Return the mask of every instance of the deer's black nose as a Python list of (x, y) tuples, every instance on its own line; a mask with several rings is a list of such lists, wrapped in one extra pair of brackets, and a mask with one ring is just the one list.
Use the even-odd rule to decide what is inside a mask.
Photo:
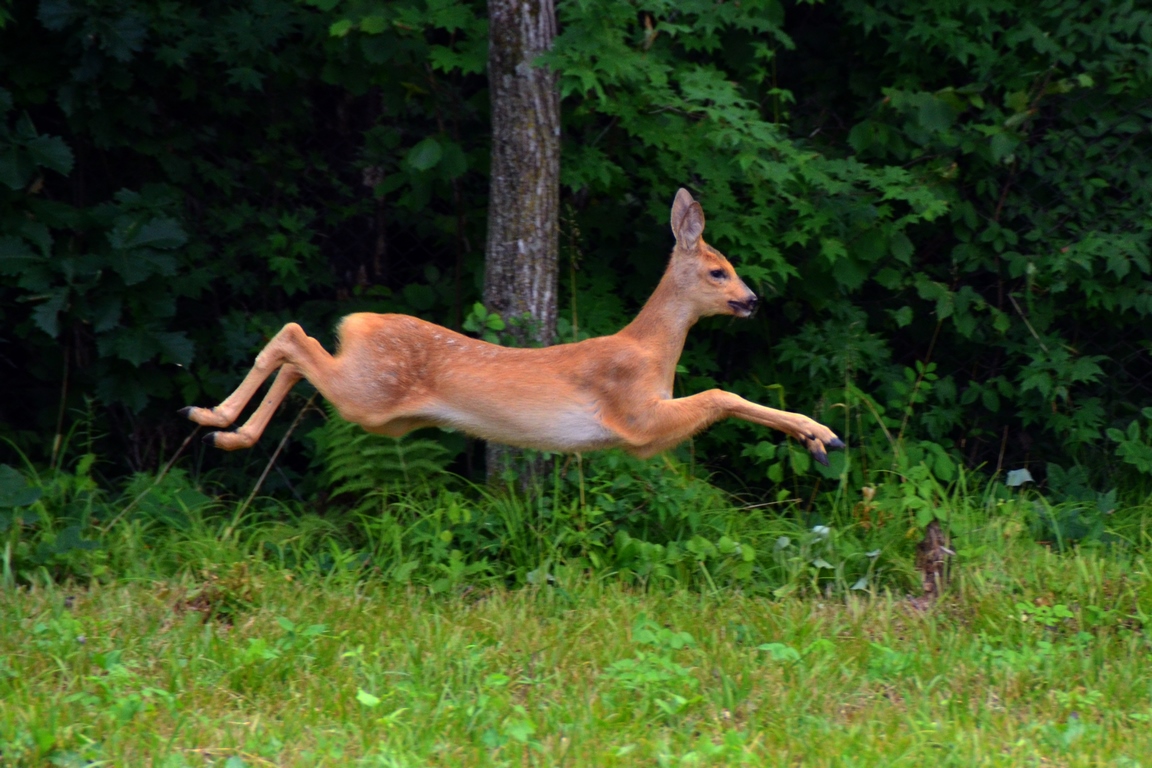
[(732, 300), (728, 302), (731, 307), (738, 312), (745, 312), (750, 317), (755, 311), (759, 302), (758, 298), (753, 294), (749, 294), (748, 298), (741, 301)]

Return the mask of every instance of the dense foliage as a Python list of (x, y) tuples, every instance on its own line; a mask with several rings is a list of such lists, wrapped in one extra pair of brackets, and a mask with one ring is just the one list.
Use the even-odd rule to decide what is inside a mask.
[[(952, 480), (959, 465), (998, 470), (1027, 465), (1065, 497), (1152, 473), (1148, 404), (1152, 394), (1147, 328), (1152, 301), (1152, 13), (1131, 2), (943, 2), (926, 6), (878, 0), (823, 3), (573, 0), (559, 4), (560, 34), (546, 63), (561, 73), (564, 127), (562, 224), (565, 340), (614, 331), (632, 315), (655, 284), (669, 249), (667, 208), (677, 186), (688, 185), (705, 205), (710, 239), (769, 301), (753, 322), (707, 321), (691, 335), (678, 388), (689, 393), (718, 383), (761, 402), (809, 412), (846, 434), (852, 447), (822, 475), (775, 436), (743, 424), (721, 424), (681, 452), (725, 484), (755, 490), (782, 483), (805, 499), (839, 476), (856, 489), (891, 469)], [(8, 6), (0, 17), (0, 401), (0, 435), (41, 466), (57, 462), (61, 435), (80, 419), (92, 433), (97, 472), (113, 477), (160, 467), (190, 430), (173, 412), (184, 403), (214, 403), (230, 390), (263, 342), (290, 318), (327, 343), (336, 317), (353, 310), (404, 311), (457, 327), (498, 332), (500, 324), (474, 307), (482, 274), (488, 142), (484, 4), (441, 0), (271, 0), (177, 4), (147, 0), (44, 0)], [(257, 450), (229, 457), (194, 449), (195, 467), (245, 491), (292, 419), (281, 417)], [(293, 440), (264, 489), (311, 499), (320, 487), (309, 467), (315, 442)], [(475, 474), (472, 449), (457, 436), (441, 436), (459, 471)]]

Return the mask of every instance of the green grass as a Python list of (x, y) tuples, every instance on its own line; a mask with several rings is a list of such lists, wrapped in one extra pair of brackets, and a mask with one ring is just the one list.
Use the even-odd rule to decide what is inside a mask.
[(1152, 608), (1152, 576), (1146, 554), (1082, 551), (1059, 555), (999, 527), (985, 532), (981, 553), (962, 560), (945, 599), (927, 611), (916, 611), (903, 595), (852, 593), (850, 598), (771, 598), (728, 589), (694, 591), (627, 586), (618, 579), (556, 569), (556, 583), (510, 590), (463, 585), (444, 595), (341, 574), (302, 576), (256, 561), (160, 580), (105, 580), (83, 588), (48, 583), (0, 592), (0, 761), (7, 765), (306, 766), (540, 765), (545, 766), (706, 765), (1152, 765), (1152, 654), (1146, 628)]
[[(103, 489), (91, 476), (92, 457), (67, 470), (0, 469), (0, 653), (0, 765), (552, 766), (707, 765), (1152, 765), (1152, 647), (1146, 634), (1152, 608), (1152, 504), (1142, 497), (1047, 497), (962, 473), (947, 488), (920, 469), (891, 477), (868, 493), (837, 490), (806, 505), (794, 497), (750, 508), (670, 464), (631, 465), (609, 455), (570, 482), (557, 464), (552, 486), (530, 498), (447, 482), (386, 484), (351, 496), (357, 506), (321, 508), (258, 498), (249, 504), (209, 496), (182, 471), (134, 478), (124, 490)], [(939, 603), (920, 611), (906, 594), (920, 582), (913, 565), (924, 510), (952, 532), (954, 578)]]

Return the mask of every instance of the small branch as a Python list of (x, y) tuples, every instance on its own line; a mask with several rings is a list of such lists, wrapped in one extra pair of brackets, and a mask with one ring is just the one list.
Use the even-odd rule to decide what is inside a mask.
[(49, 469), (56, 470), (62, 443), (63, 422), (65, 413), (70, 371), (70, 344), (66, 343), (64, 347), (63, 358), (63, 374), (61, 386), (60, 401)]
[(251, 492), (235, 515), (233, 522), (226, 531), (224, 539), (230, 534), (244, 512), (254, 499), (289, 438), (301, 421), (303, 417), (310, 409), (318, 393), (314, 393), (301, 409), (277, 446), (254, 487)]
[(1037, 341), (1042, 349), (1047, 353), (1050, 352), (1025, 315), (1013, 295), (1009, 292), (1008, 297), (1012, 304), (1030, 332)]
[(1003, 429), (1002, 439), (998, 459), (995, 475), (993, 476), (998, 476), (1002, 469), (1009, 429), (1006, 424)]

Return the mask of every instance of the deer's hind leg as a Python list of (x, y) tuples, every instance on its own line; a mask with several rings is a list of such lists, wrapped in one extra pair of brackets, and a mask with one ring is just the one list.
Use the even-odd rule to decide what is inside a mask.
[(180, 412), (193, 421), (204, 426), (223, 428), (233, 423), (265, 380), (278, 369), (279, 374), (260, 405), (244, 425), (234, 432), (212, 432), (205, 438), (220, 449), (231, 450), (250, 447), (259, 439), (272, 416), (291, 388), (302, 378), (307, 378), (328, 400), (339, 373), (336, 361), (315, 339), (308, 337), (297, 323), (289, 323), (269, 342), (257, 357), (254, 365), (238, 388), (225, 400), (214, 408), (187, 407)]

